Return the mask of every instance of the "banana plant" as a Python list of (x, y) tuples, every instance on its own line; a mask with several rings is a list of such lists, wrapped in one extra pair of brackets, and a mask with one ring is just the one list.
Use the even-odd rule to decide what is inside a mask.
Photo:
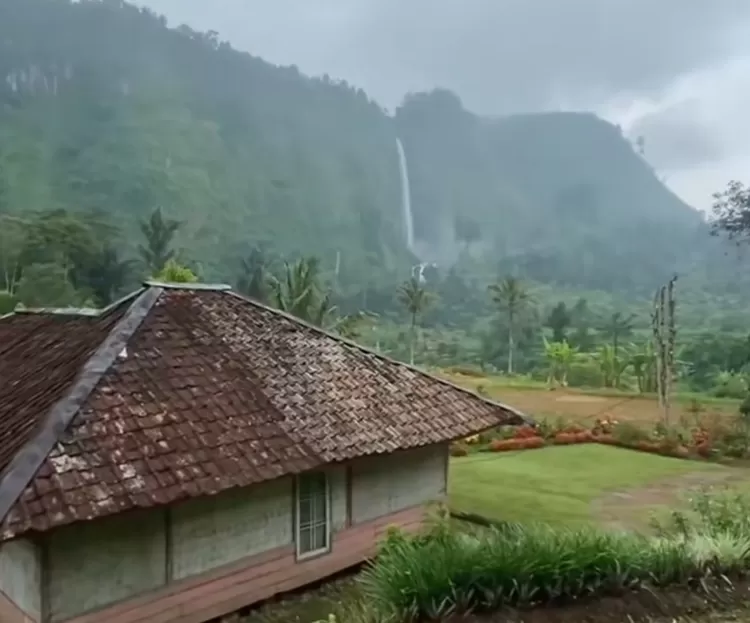
[(600, 346), (596, 354), (596, 359), (600, 365), (604, 381), (604, 386), (608, 388), (614, 388), (619, 386), (621, 377), (629, 362), (627, 357), (620, 359), (613, 346), (608, 344)]
[(555, 383), (565, 387), (567, 386), (567, 378), (570, 367), (578, 353), (578, 349), (570, 346), (566, 339), (560, 342), (550, 342), (543, 336), (545, 354), (548, 364), (548, 377), (547, 381), (550, 388), (554, 387)]
[(628, 364), (632, 367), (637, 383), (639, 393), (650, 393), (656, 391), (656, 356), (652, 342), (646, 342), (641, 345), (631, 344), (630, 353)]

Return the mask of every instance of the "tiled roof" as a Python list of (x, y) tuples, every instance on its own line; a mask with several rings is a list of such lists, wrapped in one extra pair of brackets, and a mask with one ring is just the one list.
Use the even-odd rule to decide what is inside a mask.
[[(139, 507), (149, 507), (247, 485), (357, 457), (447, 441), (521, 418), (520, 414), (402, 364), (390, 360), (227, 291), (200, 287), (190, 288), (150, 287), (126, 304), (94, 319), (23, 315), (0, 321), (0, 435), (11, 443), (0, 448), (0, 541), (32, 530), (41, 531), (76, 521), (88, 520)], [(57, 432), (43, 441), (44, 431), (54, 424)]]

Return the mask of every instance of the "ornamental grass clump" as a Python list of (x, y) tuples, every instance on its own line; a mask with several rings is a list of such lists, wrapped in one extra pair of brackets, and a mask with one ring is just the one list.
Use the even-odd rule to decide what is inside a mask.
[(634, 534), (605, 532), (591, 528), (574, 530), (532, 525), (528, 526), (510, 526), (502, 531), (491, 529), (471, 535), (443, 526), (433, 530), (430, 535), (415, 539), (396, 533), (389, 534), (377, 560), (363, 573), (362, 580), (366, 597), (385, 620), (405, 620), (436, 619), (454, 612), (496, 610), (507, 606), (524, 607), (562, 603), (585, 597), (618, 594), (645, 584), (656, 586), (687, 582), (713, 574), (724, 574), (746, 569), (750, 558), (750, 541), (730, 535), (650, 538)]

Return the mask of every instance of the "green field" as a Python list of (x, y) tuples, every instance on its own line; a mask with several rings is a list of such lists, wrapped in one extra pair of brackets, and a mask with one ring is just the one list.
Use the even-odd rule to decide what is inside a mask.
[(608, 492), (645, 487), (666, 479), (705, 474), (710, 478), (721, 477), (721, 472), (732, 468), (706, 463), (676, 459), (594, 444), (554, 447), (539, 450), (508, 453), (481, 453), (454, 459), (451, 464), (449, 495), (452, 509), (484, 516), (490, 519), (521, 522), (536, 521), (571, 524), (592, 521), (592, 503)]

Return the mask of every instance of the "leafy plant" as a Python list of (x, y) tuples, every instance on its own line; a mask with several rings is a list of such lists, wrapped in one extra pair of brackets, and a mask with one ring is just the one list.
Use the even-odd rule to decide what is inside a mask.
[(548, 377), (547, 379), (548, 387), (552, 388), (557, 383), (564, 387), (568, 385), (568, 374), (577, 353), (577, 349), (570, 346), (567, 341), (557, 342), (550, 342), (543, 338), (545, 354), (548, 364)]
[(378, 558), (363, 572), (362, 581), (365, 596), (383, 617), (407, 621), (438, 619), (456, 612), (496, 610), (508, 606), (531, 606), (616, 593), (648, 583), (663, 585), (746, 569), (750, 560), (750, 535), (743, 526), (729, 523), (726, 531), (717, 530), (676, 534), (666, 533), (655, 539), (629, 533), (613, 533), (593, 529), (563, 530), (540, 525), (515, 525), (468, 535), (444, 525), (419, 538), (391, 535), (381, 548)]

